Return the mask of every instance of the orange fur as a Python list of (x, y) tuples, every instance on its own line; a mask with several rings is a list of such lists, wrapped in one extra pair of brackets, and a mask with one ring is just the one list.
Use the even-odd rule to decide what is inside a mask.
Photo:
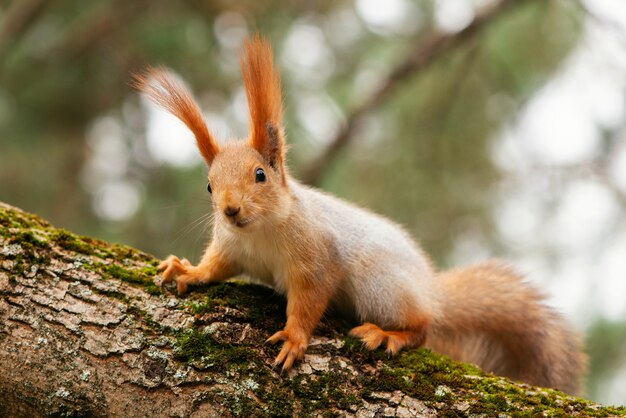
[(178, 257), (171, 255), (158, 266), (158, 271), (162, 272), (163, 279), (162, 284), (166, 284), (171, 282), (176, 278), (177, 286), (177, 291), (181, 294), (185, 294), (189, 285), (196, 285), (222, 281), (231, 277), (237, 272), (222, 253), (218, 250), (216, 246), (212, 245), (206, 251), (201, 262), (198, 266), (194, 266), (186, 259), (179, 259)]
[[(160, 265), (164, 283), (176, 280), (179, 293), (184, 293), (189, 285), (218, 281), (243, 273), (287, 295), (287, 321), (284, 329), (271, 336), (268, 342), (285, 342), (274, 363), (287, 369), (304, 356), (310, 337), (330, 303), (337, 305), (364, 323), (350, 331), (372, 350), (384, 344), (391, 355), (405, 348), (426, 346), (457, 359), (475, 363), (488, 370), (533, 384), (555, 387), (572, 392), (577, 390), (585, 362), (578, 339), (559, 316), (543, 304), (541, 295), (511, 270), (496, 262), (438, 274), (425, 254), (401, 227), (384, 218), (299, 184), (289, 177), (284, 164), (285, 152), (279, 75), (272, 62), (272, 53), (268, 42), (257, 36), (246, 42), (241, 64), (250, 109), (251, 133), (247, 142), (231, 142), (218, 149), (189, 93), (162, 70), (151, 70), (146, 78), (136, 78), (137, 87), (186, 123), (196, 135), (200, 150), (208, 164), (215, 220), (212, 241), (200, 263), (196, 266), (172, 255)], [(265, 174), (261, 181), (256, 174), (260, 169)], [(229, 208), (237, 208), (238, 212), (229, 214)]]
[(216, 142), (210, 133), (202, 115), (201, 111), (195, 102), (192, 95), (177, 78), (162, 68), (148, 68), (144, 74), (134, 74), (133, 79), (132, 86), (148, 95), (151, 100), (171, 113), (178, 118), (192, 131), (195, 136), (199, 150), (207, 163), (210, 164), (219, 150)]
[(420, 347), (424, 342), (426, 335), (424, 327), (413, 330), (386, 331), (371, 323), (365, 323), (362, 325), (354, 328), (350, 331), (350, 335), (362, 340), (365, 346), (369, 349), (374, 350), (384, 343), (386, 346), (386, 351), (391, 355), (397, 354), (401, 349), (406, 348)]
[(287, 308), (287, 322), (284, 330), (278, 332), (269, 338), (268, 342), (274, 343), (284, 340), (284, 344), (273, 365), (283, 364), (283, 370), (289, 369), (296, 360), (302, 359), (314, 330), (319, 322), (331, 299), (330, 292), (321, 291), (312, 278), (291, 276), (287, 296), (288, 301)]
[(544, 296), (533, 287), (524, 282), (523, 277), (504, 264), (492, 261), (469, 267), (456, 269), (440, 273), (437, 281), (439, 293), (443, 294), (441, 314), (433, 318), (432, 330), (428, 335), (426, 346), (455, 359), (480, 365), (485, 370), (536, 385), (556, 388), (571, 393), (580, 393), (582, 372), (586, 367), (587, 357), (580, 349), (580, 338), (568, 328), (561, 317), (543, 303)]
[(284, 138), (282, 118), (282, 98), (280, 76), (273, 63), (273, 57), (271, 44), (257, 35), (244, 43), (245, 54), (242, 55), (240, 61), (244, 84), (250, 111), (250, 145), (265, 157), (276, 159), (277, 166), (282, 167), (284, 162)]
[(398, 330), (383, 330), (379, 326), (367, 322), (360, 326), (353, 328), (350, 332), (351, 335), (362, 340), (365, 346), (373, 350), (384, 344), (387, 352), (391, 355), (397, 354), (401, 349), (419, 347), (423, 345), (426, 339), (429, 323), (429, 316), (419, 310), (416, 306), (407, 304), (407, 309), (401, 319), (402, 325)]

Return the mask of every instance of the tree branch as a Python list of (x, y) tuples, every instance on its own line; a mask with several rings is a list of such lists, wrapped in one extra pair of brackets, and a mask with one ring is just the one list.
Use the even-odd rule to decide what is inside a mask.
[(324, 173), (342, 149), (348, 145), (352, 139), (352, 135), (362, 118), (373, 109), (379, 106), (392, 95), (402, 82), (414, 75), (427, 69), (441, 57), (473, 39), (487, 26), (505, 12), (511, 5), (524, 3), (519, 0), (503, 0), (495, 2), (477, 14), (472, 23), (457, 33), (444, 33), (435, 31), (425, 36), (403, 62), (393, 69), (380, 87), (369, 97), (352, 110), (345, 125), (323, 151), (302, 172), (301, 179), (306, 183), (315, 185), (319, 183)]
[(152, 284), (158, 260), (131, 248), (106, 243), (57, 229), (41, 219), (0, 202), (0, 416), (246, 416), (460, 416), (477, 415), (496, 416), (501, 412), (538, 415), (552, 413), (564, 416), (605, 416), (623, 414), (624, 408), (608, 408), (554, 391), (514, 383), (423, 350), (408, 350), (391, 359), (383, 351), (367, 351), (359, 342), (345, 337), (346, 324), (330, 317), (318, 327), (304, 360), (288, 373), (281, 375), (271, 366), (279, 348), (265, 344), (265, 338), (284, 324), (285, 303), (268, 288), (229, 282), (201, 289), (182, 299)]
[(14, 0), (3, 15), (0, 24), (0, 54), (4, 53), (4, 48), (8, 45), (21, 33), (25, 31), (28, 27), (36, 18), (47, 3), (43, 0)]
[(144, 11), (147, 4), (145, 0), (128, 1), (118, 0), (108, 5), (103, 4), (93, 8), (85, 16), (80, 18), (61, 35), (58, 46), (53, 50), (54, 54), (69, 60), (76, 59), (92, 50), (94, 46), (101, 42), (107, 37), (112, 35), (125, 26)]

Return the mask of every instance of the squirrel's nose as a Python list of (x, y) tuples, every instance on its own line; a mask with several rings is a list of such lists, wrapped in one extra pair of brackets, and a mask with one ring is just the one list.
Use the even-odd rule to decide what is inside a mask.
[(229, 217), (232, 217), (236, 215), (240, 212), (240, 207), (237, 207), (227, 206), (225, 210), (224, 211), (225, 215)]

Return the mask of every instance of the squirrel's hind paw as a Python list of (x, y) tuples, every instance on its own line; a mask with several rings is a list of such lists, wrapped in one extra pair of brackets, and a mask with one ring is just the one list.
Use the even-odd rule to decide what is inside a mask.
[(379, 327), (374, 324), (370, 323), (365, 323), (362, 325), (354, 328), (348, 333), (352, 336), (360, 339), (362, 342), (368, 349), (373, 350), (377, 348), (386, 341), (386, 337), (385, 332)]
[(425, 340), (425, 329), (423, 328), (414, 330), (386, 331), (374, 324), (370, 323), (365, 323), (362, 325), (354, 328), (350, 331), (350, 335), (359, 338), (368, 349), (373, 350), (377, 348), (384, 343), (386, 346), (386, 352), (393, 356), (397, 354), (401, 349), (421, 346)]

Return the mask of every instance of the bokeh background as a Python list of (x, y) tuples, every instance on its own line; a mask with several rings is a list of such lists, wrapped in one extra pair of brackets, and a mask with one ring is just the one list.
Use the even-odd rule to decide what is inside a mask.
[(626, 3), (622, 0), (301, 0), (294, 1), (148, 0), (87, 2), (76, 0), (1, 0), (0, 5), (0, 200), (47, 217), (55, 224), (78, 233), (129, 244), (161, 257), (174, 253), (198, 260), (210, 231), (204, 217), (211, 208), (206, 191), (206, 171), (190, 134), (179, 123), (141, 98), (128, 86), (130, 74), (148, 64), (169, 66), (191, 85), (213, 131), (222, 139), (246, 137), (247, 105), (240, 78), (238, 55), (244, 36), (259, 30), (271, 39), (283, 78), (291, 166), (294, 174), (324, 189), (378, 211), (406, 225), (442, 268), (498, 257), (509, 260), (549, 294), (549, 303), (564, 313), (585, 334), (591, 361), (587, 396), (605, 403), (626, 404)]

